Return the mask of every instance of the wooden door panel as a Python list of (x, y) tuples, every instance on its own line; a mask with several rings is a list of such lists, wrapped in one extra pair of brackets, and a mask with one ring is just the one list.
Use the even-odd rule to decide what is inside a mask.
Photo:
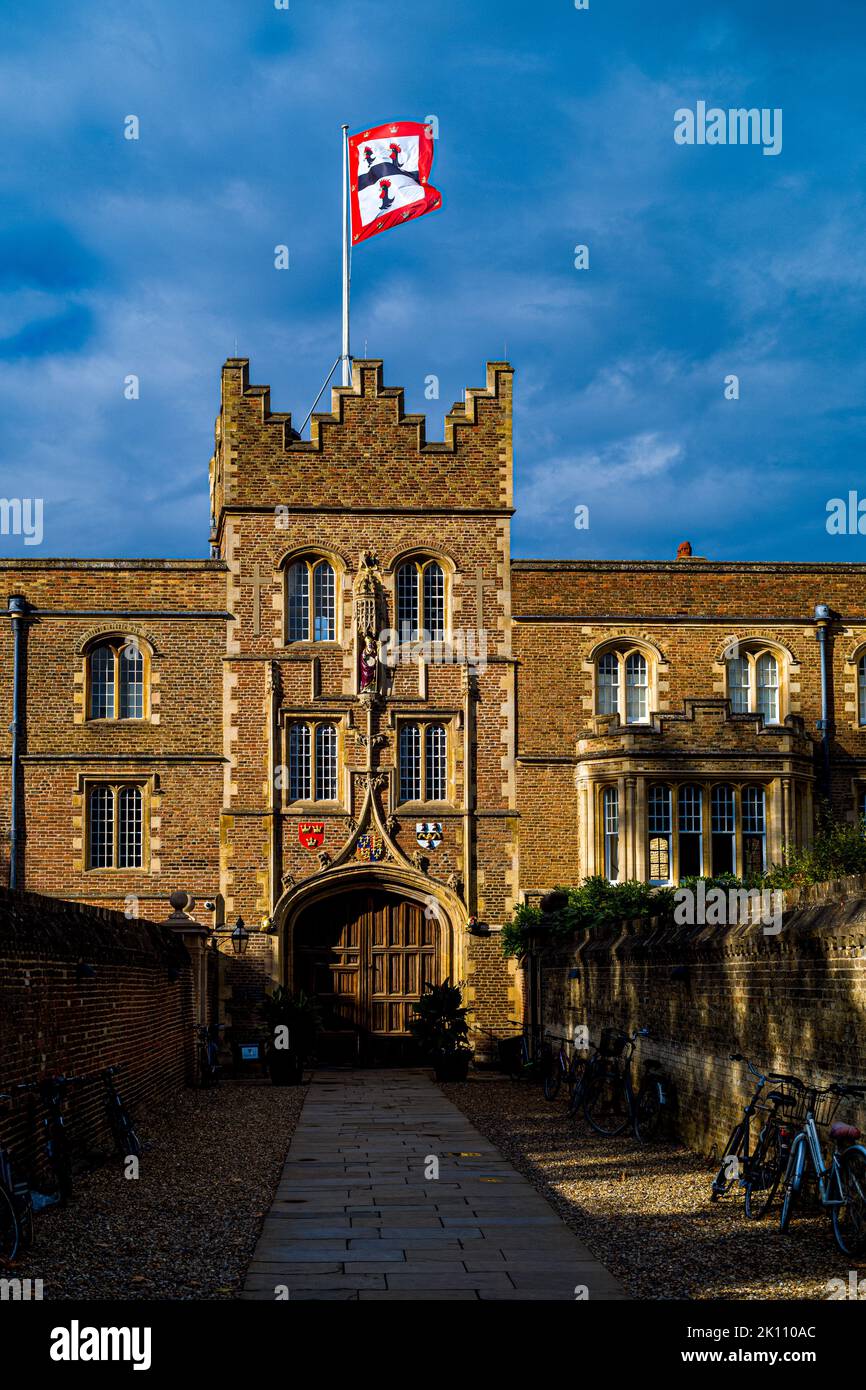
[(440, 957), (444, 946), (435, 917), (426, 917), (422, 906), (374, 890), (357, 891), (327, 900), (307, 912), (299, 924), (295, 938), (296, 986), (317, 994), (324, 1008), (328, 1028), (358, 1028), (383, 1037), (407, 1035), (412, 1003), (419, 999), (424, 983), (437, 983), (447, 971), (447, 962)]

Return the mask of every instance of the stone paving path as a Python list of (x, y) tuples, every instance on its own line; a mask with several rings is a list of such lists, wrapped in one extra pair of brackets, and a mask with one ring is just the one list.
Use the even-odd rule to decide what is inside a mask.
[[(465, 1118), (422, 1070), (320, 1071), (314, 1074), (274, 1200), (249, 1267), (242, 1297), (246, 1299), (387, 1300), (452, 1300), (625, 1299), (623, 1289), (563, 1223), (551, 1206)], [(439, 1178), (429, 1177), (431, 1155), (439, 1160)]]

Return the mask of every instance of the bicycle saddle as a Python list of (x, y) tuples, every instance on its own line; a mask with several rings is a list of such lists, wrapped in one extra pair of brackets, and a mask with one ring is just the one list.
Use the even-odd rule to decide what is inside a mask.
[(829, 1133), (831, 1138), (836, 1141), (849, 1142), (853, 1142), (861, 1137), (861, 1132), (859, 1128), (842, 1122), (835, 1122), (830, 1126)]

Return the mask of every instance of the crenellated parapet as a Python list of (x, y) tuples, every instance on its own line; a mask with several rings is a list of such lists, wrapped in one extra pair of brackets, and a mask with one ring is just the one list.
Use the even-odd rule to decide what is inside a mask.
[(374, 509), (510, 514), (512, 506), (512, 369), (507, 362), (488, 362), (485, 387), (467, 389), (462, 402), (456, 402), (445, 417), (443, 441), (428, 441), (425, 415), (406, 413), (404, 388), (385, 386), (381, 359), (355, 360), (351, 386), (332, 388), (330, 411), (312, 414), (309, 440), (300, 438), (289, 413), (270, 410), (270, 387), (250, 384), (248, 359), (230, 358), (222, 369), (222, 396), (211, 469), (212, 510), (218, 527), (225, 509), (268, 509), (282, 507), (300, 511)]

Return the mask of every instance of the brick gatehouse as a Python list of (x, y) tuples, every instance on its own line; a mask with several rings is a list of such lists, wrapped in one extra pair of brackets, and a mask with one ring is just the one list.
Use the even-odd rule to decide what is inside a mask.
[[(512, 560), (512, 367), (489, 362), (485, 387), (468, 391), (446, 416), (444, 442), (426, 442), (424, 417), (404, 414), (402, 389), (384, 386), (381, 361), (355, 360), (351, 387), (333, 389), (331, 414), (313, 415), (309, 442), (270, 406), (269, 388), (250, 385), (246, 358), (226, 361), (211, 469), (212, 559), (191, 561), (35, 559), (1, 561), (10, 613), (0, 632), (3, 873), (20, 887), (162, 919), (169, 892), (185, 888), (202, 923), (231, 926), (240, 914), (254, 933), (243, 962), (224, 953), (220, 987), (225, 1018), (243, 1018), (269, 979), (318, 992), (336, 1019), (384, 1042), (399, 1038), (423, 980), (449, 976), (462, 982), (477, 1026), (498, 1029), (520, 1007), (513, 964), (503, 960), (497, 930), (520, 899), (591, 873), (669, 883), (684, 874), (757, 869), (811, 838), (819, 796), (853, 822), (866, 797), (866, 565), (713, 561), (694, 557), (685, 543), (676, 559), (658, 562)], [(13, 774), (19, 797), (14, 836), (10, 809)]]

